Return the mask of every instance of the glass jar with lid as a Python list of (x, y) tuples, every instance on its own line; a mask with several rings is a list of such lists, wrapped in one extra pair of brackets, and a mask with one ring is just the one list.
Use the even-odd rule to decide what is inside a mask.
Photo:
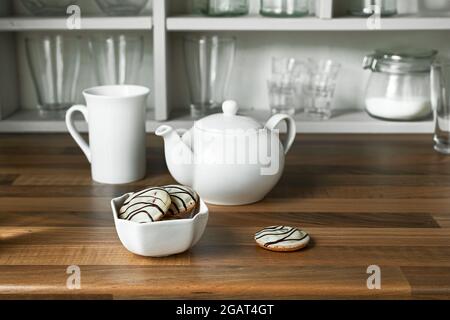
[(219, 17), (222, 16), (237, 16), (244, 15), (248, 14), (249, 10), (249, 0), (194, 0), (194, 12), (200, 12), (206, 15)]
[(349, 6), (349, 14), (357, 16), (370, 16), (377, 12), (377, 7), (379, 7), (380, 13), (382, 17), (391, 16), (397, 14), (397, 0), (351, 0)]
[(364, 69), (368, 69), (372, 71), (367, 87), (365, 97), (365, 107), (367, 112), (374, 117), (389, 120), (405, 121), (412, 120), (419, 120), (429, 117), (432, 111), (431, 104), (430, 79), (430, 74), (431, 66), (437, 54), (437, 51), (426, 49), (387, 49), (383, 50), (377, 50), (372, 54), (365, 57), (363, 64)]
[(276, 17), (301, 17), (309, 14), (309, 0), (261, 0), (261, 5), (260, 14), (265, 16)]

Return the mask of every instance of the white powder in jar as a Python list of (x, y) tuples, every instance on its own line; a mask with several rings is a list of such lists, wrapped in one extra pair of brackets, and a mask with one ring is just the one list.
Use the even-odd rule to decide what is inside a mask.
[(431, 102), (429, 97), (394, 98), (379, 97), (366, 98), (366, 109), (369, 114), (376, 117), (393, 120), (411, 120), (422, 119), (429, 115), (432, 111)]

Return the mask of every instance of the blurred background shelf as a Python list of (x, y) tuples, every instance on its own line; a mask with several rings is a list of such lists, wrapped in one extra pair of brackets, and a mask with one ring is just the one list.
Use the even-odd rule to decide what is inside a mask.
[[(152, 30), (152, 17), (148, 16), (139, 16), (137, 17), (83, 17), (82, 20), (81, 30)], [(68, 30), (66, 23), (68, 18), (62, 17), (9, 17), (7, 18), (0, 18), (0, 31), (8, 32), (15, 31), (34, 31), (57, 30)]]
[[(398, 133), (405, 134), (432, 133), (434, 128), (431, 120), (427, 121), (409, 122), (393, 122), (378, 120), (372, 118), (362, 111), (347, 111), (337, 115), (327, 121), (315, 121), (307, 119), (301, 114), (295, 116), (298, 133), (335, 133), (339, 134), (344, 133), (387, 133), (394, 134)], [(0, 133), (5, 132), (13, 133), (28, 132), (43, 132), (62, 133), (67, 132), (63, 116), (54, 116), (50, 118), (44, 118), (36, 111), (20, 111), (0, 122)], [(154, 132), (159, 125), (166, 124), (170, 125), (176, 128), (191, 128), (195, 120), (186, 114), (178, 112), (173, 113), (170, 121), (162, 122), (155, 121), (153, 112), (148, 112), (146, 124), (146, 128), (147, 132)], [(251, 116), (260, 122), (265, 123), (270, 117), (270, 112), (258, 110), (244, 110), (242, 114)], [(80, 117), (80, 121), (76, 121), (79, 130), (83, 132), (87, 132), (87, 125)]]
[[(364, 103), (365, 87), (369, 74), (361, 68), (362, 58), (375, 49), (396, 46), (417, 46), (434, 49), (446, 55), (450, 52), (450, 43), (448, 39), (450, 28), (450, 2), (425, 0), (421, 1), (398, 0), (399, 15), (381, 19), (381, 31), (368, 32), (367, 18), (348, 17), (348, 1), (321, 0), (323, 10), (314, 10), (309, 17), (295, 18), (271, 18), (258, 15), (260, 0), (250, 0), (250, 15), (230, 18), (215, 18), (191, 14), (193, 10), (187, 0), (151, 0), (140, 16), (124, 17), (109, 17), (91, 0), (78, 0), (82, 11), (82, 30), (77, 32), (86, 38), (93, 34), (137, 33), (145, 37), (145, 57), (139, 84), (147, 86), (152, 90), (147, 106), (153, 111), (148, 115), (147, 130), (152, 132), (162, 123), (168, 123), (176, 127), (191, 127), (193, 120), (187, 114), (188, 107), (180, 112), (177, 108), (190, 104), (183, 52), (183, 38), (186, 32), (224, 32), (235, 37), (238, 48), (231, 78), (228, 96), (257, 111), (246, 111), (263, 123), (269, 117), (266, 79), (270, 76), (270, 64), (272, 57), (292, 56), (301, 59), (312, 57), (337, 60), (344, 66), (338, 82), (333, 105), (335, 109), (351, 108), (359, 111), (344, 112), (328, 121), (311, 121), (296, 115), (299, 133), (430, 133), (434, 130), (432, 122), (388, 122), (371, 118), (360, 108)], [(37, 101), (23, 40), (34, 32), (67, 31), (67, 17), (32, 17), (19, 0), (0, 0), (0, 85), (0, 132), (66, 132), (62, 117), (42, 118), (36, 109)], [(83, 64), (84, 74), (79, 83), (79, 91), (86, 87), (94, 85), (91, 76), (93, 65), (87, 62)], [(84, 61), (89, 61), (85, 42), (83, 42)], [(85, 131), (86, 125), (80, 122), (81, 129)], [(83, 99), (78, 97), (76, 103), (83, 103)], [(315, 15), (329, 18), (320, 19)]]
[[(321, 19), (314, 17), (292, 18), (269, 18), (256, 15), (228, 18), (215, 18), (199, 16), (186, 15), (182, 16), (167, 17), (167, 29), (170, 31), (372, 31), (367, 26), (368, 18), (346, 17), (339, 17), (331, 19)], [(381, 19), (381, 31), (408, 30), (450, 30), (450, 17), (440, 17), (438, 18), (406, 16)]]

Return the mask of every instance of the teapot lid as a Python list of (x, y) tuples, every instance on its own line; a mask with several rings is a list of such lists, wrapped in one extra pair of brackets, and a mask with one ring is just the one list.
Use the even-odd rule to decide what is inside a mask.
[(222, 109), (223, 112), (211, 115), (201, 119), (195, 122), (194, 127), (200, 130), (206, 131), (217, 132), (217, 133), (226, 131), (227, 130), (247, 130), (252, 129), (254, 130), (263, 128), (263, 126), (255, 120), (249, 117), (237, 115), (239, 107), (236, 102), (237, 101), (230, 100), (223, 102)]

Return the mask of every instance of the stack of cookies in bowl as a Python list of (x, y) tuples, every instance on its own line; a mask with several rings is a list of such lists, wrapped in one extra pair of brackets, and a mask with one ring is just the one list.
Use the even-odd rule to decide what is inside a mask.
[(193, 190), (187, 186), (175, 185), (170, 185), (166, 186), (149, 188), (138, 192), (131, 193), (125, 201), (119, 211), (119, 218), (125, 220), (140, 223), (148, 223), (158, 221), (192, 218), (198, 210), (199, 200), (198, 194)]
[(207, 207), (196, 192), (187, 186), (177, 185), (169, 185), (165, 186), (151, 187), (146, 189), (126, 194), (120, 197), (112, 199), (111, 203), (116, 229), (120, 240), (127, 250), (139, 255), (153, 257), (167, 256), (184, 252), (196, 244), (202, 236), (208, 220), (209, 212)]

